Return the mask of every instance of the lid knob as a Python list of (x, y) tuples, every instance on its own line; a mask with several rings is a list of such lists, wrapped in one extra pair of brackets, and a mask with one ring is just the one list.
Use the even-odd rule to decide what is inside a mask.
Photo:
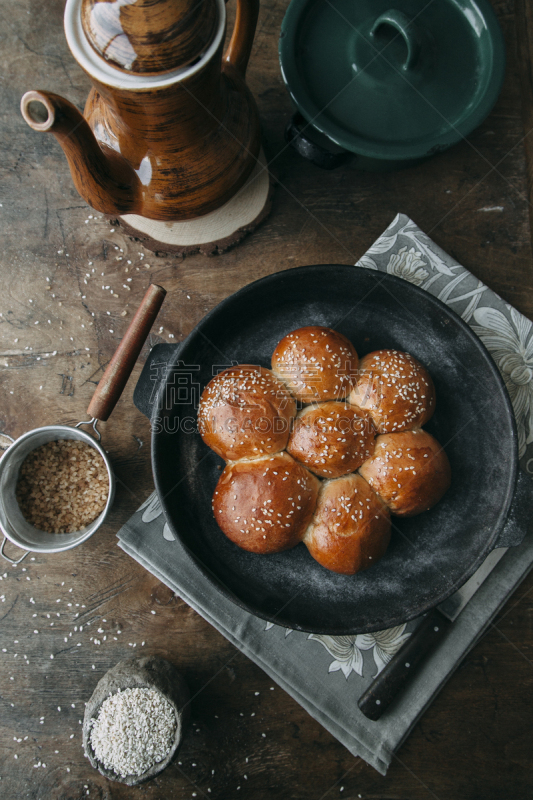
[(121, 0), (82, 0), (81, 12), (83, 29), (93, 49), (102, 57), (121, 70), (142, 74), (158, 74), (185, 67), (198, 59), (211, 43), (216, 31), (218, 20), (216, 0)]
[(414, 67), (418, 59), (422, 45), (422, 39), (421, 34), (417, 26), (412, 19), (402, 12), (395, 9), (392, 9), (380, 15), (374, 24), (370, 32), (370, 36), (375, 37), (381, 28), (389, 26), (394, 31), (401, 35), (407, 49), (407, 56), (402, 65), (402, 69), (406, 71)]

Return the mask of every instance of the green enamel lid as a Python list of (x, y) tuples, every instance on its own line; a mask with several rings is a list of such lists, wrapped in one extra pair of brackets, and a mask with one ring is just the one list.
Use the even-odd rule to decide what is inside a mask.
[(481, 123), (494, 104), (501, 88), (505, 67), (505, 50), (500, 26), (487, 0), (434, 0), (428, 3), (412, 0), (292, 0), (282, 24), (279, 51), (283, 78), (296, 105), (307, 121), (341, 147), (364, 156), (381, 159), (415, 159), (430, 155), (448, 147), (465, 136)]

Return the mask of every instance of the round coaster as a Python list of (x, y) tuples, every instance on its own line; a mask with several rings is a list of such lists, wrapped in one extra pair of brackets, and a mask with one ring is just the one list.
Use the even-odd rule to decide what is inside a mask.
[(139, 215), (128, 214), (118, 218), (119, 223), (126, 233), (141, 241), (144, 246), (161, 255), (188, 255), (198, 252), (205, 254), (217, 254), (227, 250), (239, 242), (265, 219), (270, 210), (271, 200), (271, 182), (262, 148), (257, 163), (245, 185), (228, 201), (218, 209), (198, 218), (181, 222), (168, 222), (148, 219)]

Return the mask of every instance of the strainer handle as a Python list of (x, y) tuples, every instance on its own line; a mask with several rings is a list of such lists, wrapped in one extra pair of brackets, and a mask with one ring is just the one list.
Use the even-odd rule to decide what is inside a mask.
[(0, 548), (0, 555), (7, 561), (13, 565), (17, 565), (28, 555), (30, 551), (25, 551), (23, 555), (18, 559), (13, 559), (8, 556), (4, 553), (4, 548), (7, 541), (7, 537), (5, 537)]
[(151, 284), (148, 289), (124, 336), (108, 365), (89, 404), (88, 413), (91, 418), (103, 421), (107, 420), (119, 399), (152, 326), (156, 318), (167, 291), (157, 284)]

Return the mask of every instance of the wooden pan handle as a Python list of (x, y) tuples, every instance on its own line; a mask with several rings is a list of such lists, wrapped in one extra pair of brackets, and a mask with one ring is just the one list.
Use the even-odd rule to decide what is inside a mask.
[(438, 642), (442, 639), (452, 623), (437, 609), (433, 609), (413, 632), (410, 637), (384, 668), (360, 697), (358, 705), (363, 714), (370, 720), (377, 721), (408, 682), (414, 674), (419, 664)]
[(151, 284), (148, 289), (122, 340), (110, 361), (101, 379), (88, 407), (88, 413), (91, 418), (106, 421), (110, 415), (121, 395), (164, 299), (167, 291), (158, 285)]

